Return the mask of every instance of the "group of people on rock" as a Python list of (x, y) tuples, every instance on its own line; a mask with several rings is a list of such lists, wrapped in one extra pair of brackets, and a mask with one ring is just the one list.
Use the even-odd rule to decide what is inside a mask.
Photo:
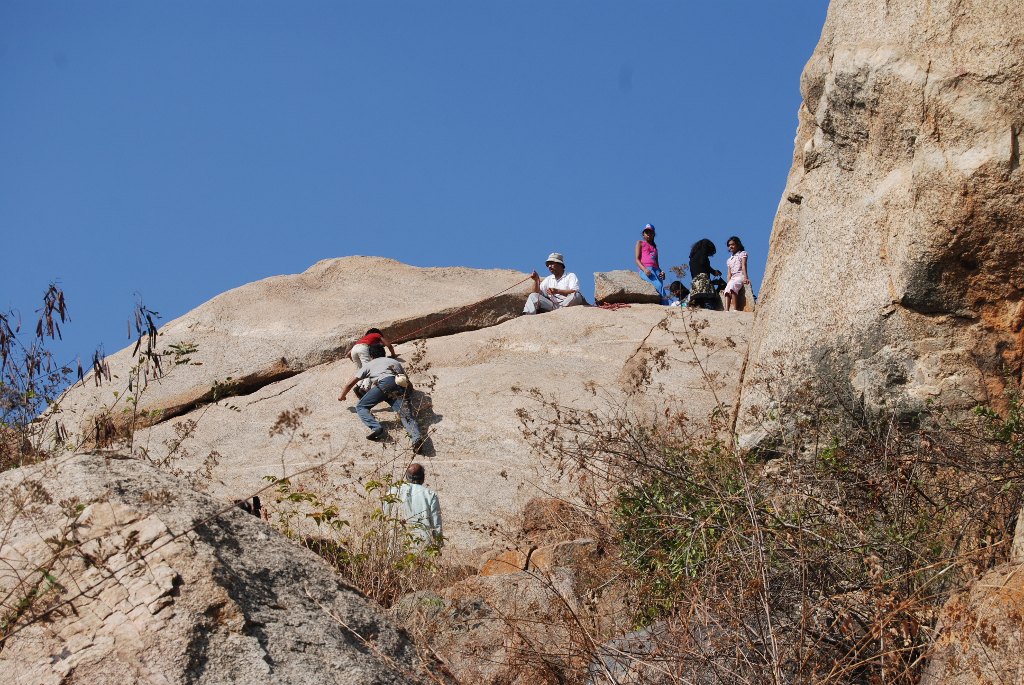
[[(721, 271), (712, 268), (710, 258), (716, 254), (716, 246), (708, 239), (698, 240), (691, 248), (688, 264), (692, 286), (688, 289), (678, 280), (665, 285), (665, 273), (660, 266), (655, 227), (647, 223), (635, 245), (634, 258), (640, 276), (654, 287), (664, 305), (716, 308), (719, 290), (724, 291), (726, 311), (734, 307), (738, 309), (744, 286), (750, 283), (747, 271), (747, 254), (738, 236), (728, 238), (727, 246), (731, 255), (727, 261), (727, 273), (723, 281)], [(412, 442), (414, 455), (422, 454), (426, 441), (409, 406), (410, 383), (392, 345), (378, 328), (372, 328), (352, 346), (350, 355), (357, 371), (344, 386), (338, 399), (343, 402), (352, 390), (360, 398), (354, 410), (369, 432), (366, 439), (376, 441), (384, 438), (385, 430), (371, 411), (378, 403), (387, 402), (400, 419)], [(403, 483), (394, 489), (401, 515), (425, 544), (439, 546), (443, 541), (440, 511), (436, 493), (424, 486), (424, 470), (421, 464), (412, 463), (406, 473)], [(576, 274), (567, 271), (563, 255), (553, 251), (544, 262), (551, 273), (542, 280), (535, 270), (531, 274), (533, 289), (524, 306), (524, 314), (534, 314), (586, 303)]]
[[(722, 272), (711, 266), (710, 259), (717, 251), (713, 242), (706, 238), (699, 240), (691, 247), (688, 266), (691, 277), (691, 286), (688, 290), (679, 280), (672, 281), (666, 289), (666, 276), (660, 265), (654, 225), (648, 222), (634, 248), (634, 259), (640, 276), (654, 287), (665, 306), (692, 306), (716, 309), (720, 290), (724, 294), (726, 311), (741, 308), (744, 289), (750, 282), (747, 270), (747, 254), (738, 235), (727, 239), (727, 248), (731, 255), (728, 259), (726, 277), (722, 280)], [(523, 311), (524, 314), (534, 314), (564, 307), (587, 304), (580, 291), (579, 280), (573, 272), (567, 272), (563, 255), (554, 251), (547, 258), (546, 265), (551, 273), (542, 280), (535, 270), (531, 274), (534, 284)]]

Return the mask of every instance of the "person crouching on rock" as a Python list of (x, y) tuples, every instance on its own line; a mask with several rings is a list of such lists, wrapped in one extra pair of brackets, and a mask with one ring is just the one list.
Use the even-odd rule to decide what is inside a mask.
[(669, 298), (668, 305), (676, 307), (686, 307), (687, 301), (690, 291), (678, 280), (670, 282), (669, 289)]
[(372, 385), (356, 405), (356, 412), (360, 419), (371, 431), (366, 437), (370, 440), (378, 440), (383, 437), (385, 430), (372, 414), (371, 409), (382, 401), (388, 402), (393, 410), (400, 418), (405, 429), (413, 443), (414, 452), (419, 453), (423, 445), (422, 434), (406, 402), (407, 387), (399, 383), (399, 375), (408, 384), (403, 366), (395, 359), (385, 357), (385, 349), (383, 345), (371, 345), (369, 349), (370, 361), (362, 366), (353, 378), (348, 381), (338, 399), (343, 402), (352, 388), (362, 379), (369, 379)]
[(369, 349), (371, 345), (384, 345), (389, 351), (391, 357), (396, 357), (395, 351), (392, 345), (388, 340), (384, 338), (382, 332), (376, 328), (370, 328), (363, 337), (358, 340), (353, 346), (350, 353), (350, 357), (355, 364), (357, 370), (370, 361)]
[(691, 306), (696, 306), (708, 309), (716, 309), (719, 298), (711, 280), (711, 274), (720, 277), (721, 272), (711, 267), (710, 257), (716, 255), (716, 246), (707, 238), (698, 241), (692, 246), (689, 257), (689, 267), (692, 280), (689, 302)]
[(542, 281), (536, 271), (532, 272), (531, 277), (534, 283), (534, 292), (529, 295), (523, 313), (532, 314), (549, 311), (559, 308), (585, 304), (585, 300), (579, 291), (579, 282), (575, 274), (566, 272), (563, 256), (559, 253), (551, 253), (546, 260), (546, 265), (552, 273)]

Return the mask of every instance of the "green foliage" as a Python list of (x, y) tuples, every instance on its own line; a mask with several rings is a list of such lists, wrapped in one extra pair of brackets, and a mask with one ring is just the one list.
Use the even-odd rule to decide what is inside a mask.
[(623, 561), (633, 569), (642, 586), (639, 590), (647, 598), (639, 610), (646, 620), (665, 614), (676, 606), (678, 589), (684, 579), (697, 577), (714, 554), (724, 532), (742, 512), (741, 485), (725, 461), (733, 457), (717, 447), (703, 452), (695, 452), (666, 449), (660, 455), (663, 464), (642, 479), (623, 484), (615, 493), (615, 501), (610, 513)]
[(399, 597), (409, 592), (433, 585), (436, 580), (451, 576), (440, 560), (440, 546), (424, 545), (414, 529), (401, 515), (395, 490), (402, 482), (386, 474), (365, 482), (362, 488), (368, 504), (355, 520), (341, 518), (339, 506), (332, 497), (292, 483), (289, 479), (266, 476), (265, 480), (275, 485), (272, 521), (279, 530), (321, 556), (335, 567), (345, 580), (385, 607), (389, 606)]
[(1021, 402), (1021, 396), (1018, 389), (1011, 386), (1006, 393), (1006, 410), (1002, 413), (997, 412), (994, 408), (987, 406), (977, 406), (974, 411), (985, 422), (985, 426), (991, 439), (1004, 445), (1009, 449), (1015, 461), (1024, 463), (1024, 407)]
[[(628, 406), (609, 406), (603, 411), (579, 410), (530, 391), (536, 410), (519, 412), (524, 435), (536, 451), (575, 481), (585, 510), (605, 519), (608, 546), (618, 551), (636, 626), (666, 621), (715, 626), (707, 643), (699, 650), (676, 649), (675, 663), (731, 673), (736, 682), (850, 683), (857, 682), (917, 683), (939, 610), (952, 593), (1005, 558), (1024, 491), (1024, 414), (1016, 391), (1008, 395), (1005, 408), (978, 408), (975, 421), (953, 421), (935, 408), (917, 412), (906, 421), (865, 415), (852, 401), (831, 409), (813, 400), (836, 392), (808, 385), (804, 398), (776, 406), (769, 461), (759, 454), (744, 454), (730, 444), (718, 411), (706, 422), (694, 421), (668, 408), (657, 420), (632, 414)], [(688, 640), (686, 631), (675, 639), (680, 646)]]

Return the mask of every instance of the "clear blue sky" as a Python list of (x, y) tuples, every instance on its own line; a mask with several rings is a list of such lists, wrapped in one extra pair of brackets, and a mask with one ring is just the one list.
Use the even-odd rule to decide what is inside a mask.
[[(60, 355), (87, 360), (98, 343), (110, 353), (126, 345), (125, 323), (138, 296), (168, 321), (227, 289), (271, 275), (300, 272), (322, 258), (359, 254), (387, 256), (414, 265), (542, 270), (547, 253), (560, 250), (592, 296), (593, 272), (632, 267), (632, 249), (645, 222), (656, 224), (663, 267), (685, 262), (691, 243), (707, 236), (720, 246), (714, 265), (724, 270), (725, 238), (736, 232), (747, 244), (754, 287), (760, 286), (771, 225), (791, 161), (802, 69), (817, 43), (827, 7), (826, 0), (730, 1), (425, 1), (359, 2), (185, 1), (181, 2), (0, 0), (0, 309), (19, 308), (27, 321), (50, 280), (64, 287), (72, 314)], [(394, 287), (384, 272), (366, 291)]]

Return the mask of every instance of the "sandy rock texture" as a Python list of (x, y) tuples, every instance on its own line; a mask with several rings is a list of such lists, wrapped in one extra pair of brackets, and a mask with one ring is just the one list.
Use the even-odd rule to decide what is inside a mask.
[(756, 308), (756, 297), (750, 284), (745, 284), (743, 292), (742, 305), (739, 311), (748, 312), (754, 312)]
[[(641, 415), (679, 408), (696, 418), (706, 417), (718, 403), (735, 404), (750, 314), (686, 311), (654, 305), (634, 305), (615, 311), (580, 306), (512, 320), (499, 325), (431, 339), (419, 354), (412, 344), (396, 348), (417, 387), (412, 403), (429, 440), (422, 462), (426, 469), (426, 484), (438, 491), (450, 550), (474, 551), (492, 545), (494, 530), (522, 510), (531, 498), (545, 494), (571, 495), (571, 484), (558, 480), (550, 465), (541, 463), (523, 434), (518, 411), (554, 416), (533, 397), (531, 390), (567, 406), (602, 411), (625, 405)], [(195, 474), (212, 452), (218, 460), (211, 477), (196, 481), (224, 500), (240, 498), (266, 484), (264, 476), (284, 476), (325, 463), (316, 473), (318, 484), (348, 508), (363, 502), (362, 484), (370, 473), (400, 475), (413, 456), (410, 443), (395, 414), (382, 403), (375, 412), (387, 430), (385, 443), (367, 442), (365, 428), (354, 413), (355, 396), (339, 403), (339, 390), (355, 369), (348, 359), (318, 365), (295, 376), (261, 387), (258, 391), (205, 405), (136, 433), (134, 447), (160, 462), (172, 454), (168, 467)]]
[(461, 681), (478, 685), (496, 685), (570, 681), (586, 670), (597, 635), (617, 634), (631, 629), (623, 595), (608, 582), (621, 573), (621, 567), (592, 539), (581, 537), (593, 532), (592, 523), (562, 500), (540, 497), (530, 502), (518, 522), (523, 537), (507, 551), (489, 556), (480, 575), (467, 578), (436, 592), (422, 591), (406, 595), (392, 609), (393, 615)]
[(1020, 659), (1024, 644), (1024, 566), (1013, 563), (997, 567), (955, 596), (946, 604), (939, 619), (938, 634), (928, 666), (921, 680), (922, 685), (981, 685), (991, 683), (1024, 683), (1024, 662)]
[(639, 276), (634, 270), (616, 270), (615, 271), (595, 273), (595, 300), (598, 304), (611, 303), (647, 303), (660, 304), (660, 297), (652, 284)]
[(417, 632), (460, 683), (479, 685), (528, 685), (539, 682), (558, 682), (584, 667), (581, 644), (574, 651), (573, 615), (582, 616), (584, 611), (575, 574), (568, 568), (559, 568), (544, 574), (522, 572), (491, 577), (472, 577), (436, 593), (420, 592), (405, 597), (395, 608), (396, 617)]
[(408, 638), (373, 604), (345, 585), (320, 558), (288, 541), (260, 519), (205, 496), (151, 465), (115, 454), (81, 454), (0, 475), (0, 511), (3, 533), (0, 549), (0, 591), (11, 608), (34, 587), (45, 591), (24, 616), (55, 605), (54, 611), (7, 638), (0, 655), (0, 671), (14, 685), (155, 683), (377, 683), (446, 682), (440, 671), (430, 676)]
[(1019, 380), (1021, 369), (1024, 275), (1024, 173), (1020, 168), (1024, 107), (1024, 3), (1001, 0), (832, 0), (819, 44), (801, 77), (802, 101), (792, 166), (774, 225), (741, 404), (747, 409), (765, 400), (754, 386), (768, 367), (781, 364), (798, 384), (824, 369), (871, 408), (935, 400), (962, 407), (999, 390), (984, 384), (1007, 373)]
[(91, 437), (97, 410), (108, 407), (114, 422), (121, 423), (134, 408), (145, 414), (139, 422), (151, 423), (184, 413), (220, 395), (249, 392), (275, 381), (289, 378), (303, 371), (347, 356), (353, 344), (371, 327), (380, 328), (389, 340), (396, 341), (412, 337), (431, 337), (490, 326), (520, 315), (529, 282), (491, 299), (487, 299), (525, 279), (527, 274), (509, 270), (482, 270), (457, 267), (418, 268), (380, 257), (349, 257), (319, 261), (301, 274), (275, 276), (230, 290), (159, 328), (158, 351), (185, 350), (184, 354), (164, 356), (162, 362), (165, 372), (184, 359), (189, 373), (168, 373), (158, 380), (150, 378), (141, 383), (146, 389), (137, 407), (127, 402), (129, 371), (137, 362), (131, 346), (107, 358), (112, 379), (97, 388), (92, 373), (62, 401), (59, 420), (73, 436)]

